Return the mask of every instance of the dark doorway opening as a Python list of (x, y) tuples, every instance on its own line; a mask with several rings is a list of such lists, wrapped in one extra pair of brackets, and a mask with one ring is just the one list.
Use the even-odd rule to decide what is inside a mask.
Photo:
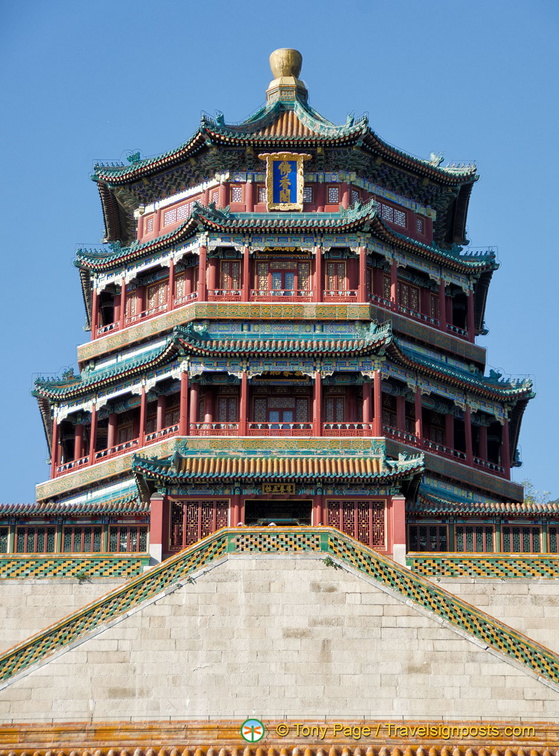
[(268, 499), (264, 500), (247, 500), (245, 503), (245, 525), (268, 525), (273, 523), (279, 526), (294, 525), (311, 525), (312, 507), (312, 500), (281, 500)]

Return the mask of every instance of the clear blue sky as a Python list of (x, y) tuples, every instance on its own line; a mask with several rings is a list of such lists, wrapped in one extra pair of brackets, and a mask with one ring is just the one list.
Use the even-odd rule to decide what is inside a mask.
[(559, 3), (555, 0), (354, 0), (350, 2), (283, 0), (193, 2), (189, 0), (0, 0), (0, 87), (3, 109), (0, 125), (2, 233), (1, 370), (0, 501), (34, 501), (34, 485), (48, 477), (46, 444), (36, 403), (29, 394), (36, 374), (53, 375), (75, 363), (76, 346), (88, 339), (77, 270), (72, 264), (77, 244), (98, 244), (104, 232), (97, 188), (89, 178), (95, 160), (124, 160), (131, 150), (150, 157), (181, 144), (197, 128), (201, 111), (223, 110), (227, 121), (241, 120), (261, 105), (270, 77), (268, 54), (277, 47), (297, 47), (304, 56), (302, 77), (309, 86), (311, 104), (332, 121), (344, 123), (347, 112), (369, 113), (371, 127), (389, 143), (421, 157), (441, 151), (449, 162), (476, 161), (481, 177), (474, 189), (467, 228), (472, 247), (497, 246), (500, 265), (490, 290), (486, 321), (491, 333), (478, 342), (488, 349), (488, 365), (513, 376), (532, 375), (538, 395), (526, 411), (520, 443), (524, 466), (513, 473), (516, 480), (531, 479), (536, 488), (559, 498), (557, 351), (559, 270), (557, 236), (558, 181)]

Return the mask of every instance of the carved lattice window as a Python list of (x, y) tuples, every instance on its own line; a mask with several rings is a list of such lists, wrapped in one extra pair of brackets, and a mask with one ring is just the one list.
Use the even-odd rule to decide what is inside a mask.
[(448, 551), (448, 528), (446, 525), (432, 524), (410, 524), (408, 527), (408, 542), (410, 551)]
[(102, 527), (82, 526), (84, 527), (64, 527), (63, 532), (63, 541), (62, 550), (65, 552), (98, 552), (102, 550)]
[(385, 548), (385, 502), (377, 500), (359, 500), (328, 500), (327, 505), (327, 524), (340, 530), (367, 545), (377, 548)]
[(51, 553), (55, 551), (55, 527), (42, 526), (36, 527), (20, 527), (16, 528), (16, 553)]
[(221, 528), (227, 526), (229, 504), (228, 500), (202, 500), (198, 501), (174, 501), (172, 508), (172, 520), (171, 543), (172, 548), (177, 549), (191, 545)]
[(330, 291), (344, 291), (346, 288), (346, 267), (344, 262), (328, 262), (326, 266), (326, 288)]
[(456, 525), (455, 530), (455, 550), (459, 552), (490, 552), (494, 551), (494, 527), (491, 525)]
[(537, 553), (541, 551), (541, 528), (538, 526), (503, 526), (502, 531), (502, 550), (506, 552), (523, 553)]
[(109, 551), (118, 553), (131, 552), (138, 552), (143, 553), (147, 552), (147, 537), (148, 529), (147, 525), (111, 525), (109, 529)]
[(231, 290), (239, 290), (241, 285), (240, 280), (240, 261), (231, 261), (223, 260), (221, 263), (221, 281), (220, 285), (221, 289), (230, 291)]

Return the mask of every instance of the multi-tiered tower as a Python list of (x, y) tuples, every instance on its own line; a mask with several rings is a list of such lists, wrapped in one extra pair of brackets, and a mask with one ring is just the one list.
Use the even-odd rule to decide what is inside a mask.
[(158, 560), (227, 524), (327, 524), (401, 560), (411, 550), (556, 550), (556, 532), (540, 509), (534, 522), (517, 522), (519, 517), (535, 516), (520, 505), (522, 489), (510, 481), (522, 413), (533, 392), (530, 381), (508, 382), (495, 372), (485, 376), (485, 350), (474, 343), (484, 328), (484, 307), (491, 276), (497, 266), (493, 251), (467, 252), (465, 226), (470, 191), (478, 177), (474, 166), (441, 166), (441, 157), (419, 160), (386, 144), (371, 130), (365, 117), (336, 127), (309, 106), (305, 84), (299, 79), (301, 56), (294, 50), (278, 50), (271, 57), (273, 76), (263, 108), (238, 126), (207, 117), (187, 143), (156, 158), (129, 157), (130, 165), (97, 165), (93, 178), (100, 190), (107, 241), (102, 249), (80, 249), (77, 256), (92, 341), (78, 348), (79, 375), (37, 381), (36, 388), (52, 458), (50, 480), (37, 487), (38, 505), (17, 513), (3, 531), (8, 551), (146, 551)]

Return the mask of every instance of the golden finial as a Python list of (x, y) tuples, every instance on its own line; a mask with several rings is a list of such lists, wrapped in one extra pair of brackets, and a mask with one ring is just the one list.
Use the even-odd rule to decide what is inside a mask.
[(300, 52), (294, 49), (286, 48), (280, 48), (271, 53), (270, 58), (270, 65), (274, 79), (282, 77), (293, 77), (297, 79), (300, 74), (302, 66), (302, 56)]
[(267, 91), (268, 102), (274, 102), (278, 100), (285, 102), (293, 102), (298, 99), (306, 102), (308, 94), (305, 84), (298, 78), (302, 68), (302, 56), (299, 51), (289, 48), (281, 48), (274, 51), (270, 56), (270, 65), (274, 79), (270, 84)]

